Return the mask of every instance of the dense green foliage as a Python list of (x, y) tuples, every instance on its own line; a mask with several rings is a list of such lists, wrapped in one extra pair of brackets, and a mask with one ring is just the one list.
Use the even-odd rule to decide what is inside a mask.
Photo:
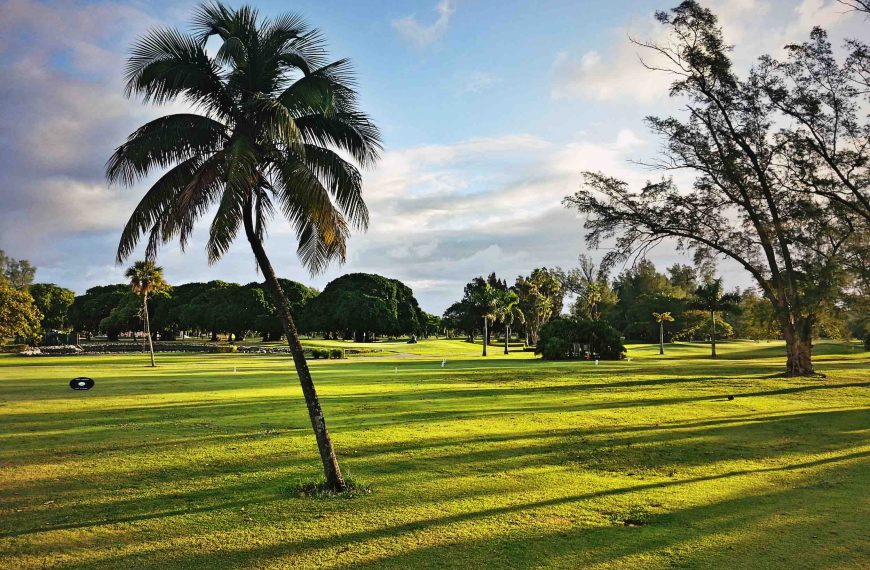
[(545, 360), (562, 360), (570, 358), (590, 358), (596, 356), (605, 360), (618, 360), (624, 358), (626, 350), (619, 332), (605, 321), (570, 317), (566, 317), (550, 321), (541, 328), (539, 342), (535, 349), (536, 354), (541, 354)]
[(332, 333), (343, 338), (354, 338), (358, 341), (370, 341), (379, 335), (397, 336), (407, 334), (422, 334), (426, 323), (426, 318), (410, 288), (399, 281), (373, 274), (355, 273), (342, 276), (330, 282), (319, 295), (306, 304), (302, 317), (303, 329), (311, 332)]
[(122, 284), (98, 286), (90, 288), (82, 295), (76, 297), (70, 308), (69, 315), (70, 322), (74, 330), (97, 335), (101, 330), (100, 326), (103, 320), (110, 316), (113, 310), (121, 305), (131, 294), (129, 286)]
[(75, 294), (72, 290), (60, 287), (52, 283), (38, 283), (30, 286), (28, 290), (33, 298), (37, 308), (43, 316), (40, 325), (43, 332), (54, 330), (66, 330), (69, 324), (69, 311), (75, 299)]
[(0, 341), (22, 338), (27, 341), (32, 341), (38, 336), (40, 329), (40, 320), (42, 316), (29, 292), (16, 288), (5, 276), (0, 275)]

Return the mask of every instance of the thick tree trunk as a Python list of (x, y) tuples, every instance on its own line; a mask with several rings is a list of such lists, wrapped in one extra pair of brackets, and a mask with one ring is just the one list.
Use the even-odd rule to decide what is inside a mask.
[(812, 345), (811, 324), (807, 323), (800, 327), (787, 323), (783, 328), (783, 336), (786, 343), (787, 359), (786, 376), (811, 376), (815, 375), (812, 363)]
[(152, 368), (156, 366), (155, 362), (153, 344), (151, 335), (149, 313), (148, 315), (147, 297), (146, 293), (143, 297), (143, 308), (144, 314), (145, 332), (147, 339), (149, 347), (150, 359), (150, 364)]
[(715, 316), (715, 312), (711, 310), (711, 347), (712, 355), (711, 353), (712, 358), (717, 358), (716, 349), (716, 335)]
[(487, 319), (485, 316), (483, 319), (483, 334), (482, 338), (483, 342), (483, 347), (482, 356), (487, 356), (488, 332), (487, 324)]
[(289, 304), (259, 238), (254, 231), (250, 202), (245, 206), (244, 225), (246, 234), (260, 269), (264, 276), (266, 284), (272, 294), (273, 300), (284, 329), (298, 375), (320, 454), (328, 487), (334, 492), (342, 492), (348, 488), (341, 473), (310, 371), (308, 367), (295, 325)]

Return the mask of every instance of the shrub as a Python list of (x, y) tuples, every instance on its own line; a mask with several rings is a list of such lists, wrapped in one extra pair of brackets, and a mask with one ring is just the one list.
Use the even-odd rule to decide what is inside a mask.
[(337, 349), (333, 349), (329, 350), (330, 358), (337, 359), (342, 359), (343, 357), (343, 351), (340, 349), (335, 348)]
[(26, 344), (11, 344), (5, 345), (0, 346), (0, 353), (19, 353), (28, 349), (30, 347)]
[(238, 351), (238, 347), (235, 345), (219, 345), (214, 348), (216, 353), (234, 353)]
[(869, 332), (865, 334), (864, 339), (864, 346), (865, 350), (870, 351), (870, 332)]
[(549, 322), (542, 327), (538, 344), (535, 350), (536, 354), (542, 354), (544, 359), (553, 360), (565, 359), (571, 356), (580, 357), (580, 354), (572, 354), (574, 344), (588, 345), (589, 351), (606, 360), (617, 360), (625, 357), (625, 349), (621, 335), (608, 322), (576, 318), (561, 318)]

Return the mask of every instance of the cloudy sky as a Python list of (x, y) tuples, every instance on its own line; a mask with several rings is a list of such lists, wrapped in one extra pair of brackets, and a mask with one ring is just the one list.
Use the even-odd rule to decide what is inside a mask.
[[(601, 170), (638, 184), (657, 175), (634, 164), (655, 156), (660, 143), (643, 128), (644, 115), (678, 112), (680, 102), (667, 99), (667, 78), (642, 69), (628, 36), (655, 40), (661, 33), (652, 12), (672, 6), (666, 2), (574, 0), (257, 0), (264, 16), (293, 9), (323, 31), (335, 57), (351, 57), (357, 69), (363, 105), (383, 130), (386, 148), (377, 167), (365, 173), (365, 195), (371, 211), (370, 230), (351, 239), (348, 263), (313, 278), (299, 265), (292, 236), (276, 219), (266, 245), (280, 274), (318, 286), (347, 271), (374, 272), (401, 279), (412, 287), (425, 310), (438, 313), (461, 295), (462, 285), (474, 276), (494, 271), (510, 280), (539, 266), (570, 266), (584, 250), (582, 220), (559, 205), (562, 198), (578, 188), (581, 170)], [(39, 267), (37, 281), (52, 281), (80, 292), (91, 286), (120, 281), (124, 269), (113, 263), (120, 229), (147, 185), (131, 189), (107, 188), (102, 167), (112, 151), (133, 128), (166, 111), (123, 98), (121, 74), (130, 41), (153, 25), (185, 26), (195, 2), (0, 0), (0, 247), (13, 257), (30, 259)], [(867, 23), (833, 0), (712, 0), (705, 3), (719, 14), (739, 68), (745, 69), (762, 53), (777, 53), (784, 44), (806, 38), (813, 24), (826, 27), (835, 41), (866, 32)], [(257, 279), (250, 251), (241, 239), (223, 260), (209, 267), (204, 252), (204, 232), (199, 233), (185, 254), (175, 244), (162, 249), (159, 260), (171, 282), (218, 279), (241, 282)], [(721, 270), (732, 287), (751, 284), (740, 270), (725, 262)], [(665, 246), (649, 256), (662, 266), (684, 258)]]

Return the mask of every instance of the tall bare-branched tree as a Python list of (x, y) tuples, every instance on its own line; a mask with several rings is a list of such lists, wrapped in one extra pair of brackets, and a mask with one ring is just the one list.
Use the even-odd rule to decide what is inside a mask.
[[(264, 248), (265, 227), (276, 212), (283, 215), (296, 232), (300, 259), (314, 274), (334, 260), (344, 261), (350, 228), (366, 229), (369, 215), (362, 196), (360, 168), (374, 164), (380, 149), (379, 131), (359, 108), (351, 66), (346, 59), (329, 62), (321, 33), (308, 27), (299, 16), (287, 14), (266, 20), (249, 6), (233, 9), (217, 2), (200, 5), (195, 14), (191, 33), (163, 28), (150, 31), (134, 44), (126, 69), (126, 94), (158, 105), (179, 100), (189, 103), (196, 112), (167, 115), (141, 126), (120, 146), (106, 164), (109, 182), (130, 186), (157, 170), (168, 169), (145, 194), (123, 231), (118, 251), (119, 262), (130, 256), (142, 236), (147, 236), (147, 256), (152, 259), (159, 245), (178, 238), (185, 247), (197, 220), (208, 212), (214, 212), (206, 248), (210, 262), (219, 260), (242, 229), (269, 289), (288, 340), (319, 449), (328, 487), (337, 491), (346, 489), (311, 375), (298, 336), (290, 306)], [(204, 47), (210, 38), (217, 38), (220, 48), (212, 57)]]
[[(655, 165), (663, 169), (686, 169), (697, 175), (691, 192), (680, 191), (670, 178), (649, 183), (638, 191), (631, 191), (626, 183), (601, 173), (586, 172), (584, 188), (566, 199), (566, 204), (587, 214), (587, 241), (596, 246), (603, 239), (616, 236), (616, 248), (606, 256), (611, 262), (644, 252), (665, 240), (673, 240), (678, 248), (692, 250), (700, 260), (716, 255), (732, 258), (751, 274), (775, 310), (787, 347), (787, 375), (813, 375), (812, 336), (819, 312), (837, 295), (845, 280), (843, 258), (853, 237), (860, 215), (848, 204), (818, 194), (802, 172), (802, 154), (792, 136), (775, 129), (782, 114), (770, 97), (769, 64), (764, 61), (741, 80), (732, 69), (729, 52), (714, 14), (693, 1), (685, 1), (669, 12), (659, 12), (656, 19), (669, 29), (669, 41), (663, 44), (637, 42), (667, 63), (650, 67), (674, 76), (669, 93), (686, 101), (684, 117), (648, 117), (648, 125), (664, 139), (663, 159)], [(832, 193), (845, 197), (849, 191), (841, 180)]]

